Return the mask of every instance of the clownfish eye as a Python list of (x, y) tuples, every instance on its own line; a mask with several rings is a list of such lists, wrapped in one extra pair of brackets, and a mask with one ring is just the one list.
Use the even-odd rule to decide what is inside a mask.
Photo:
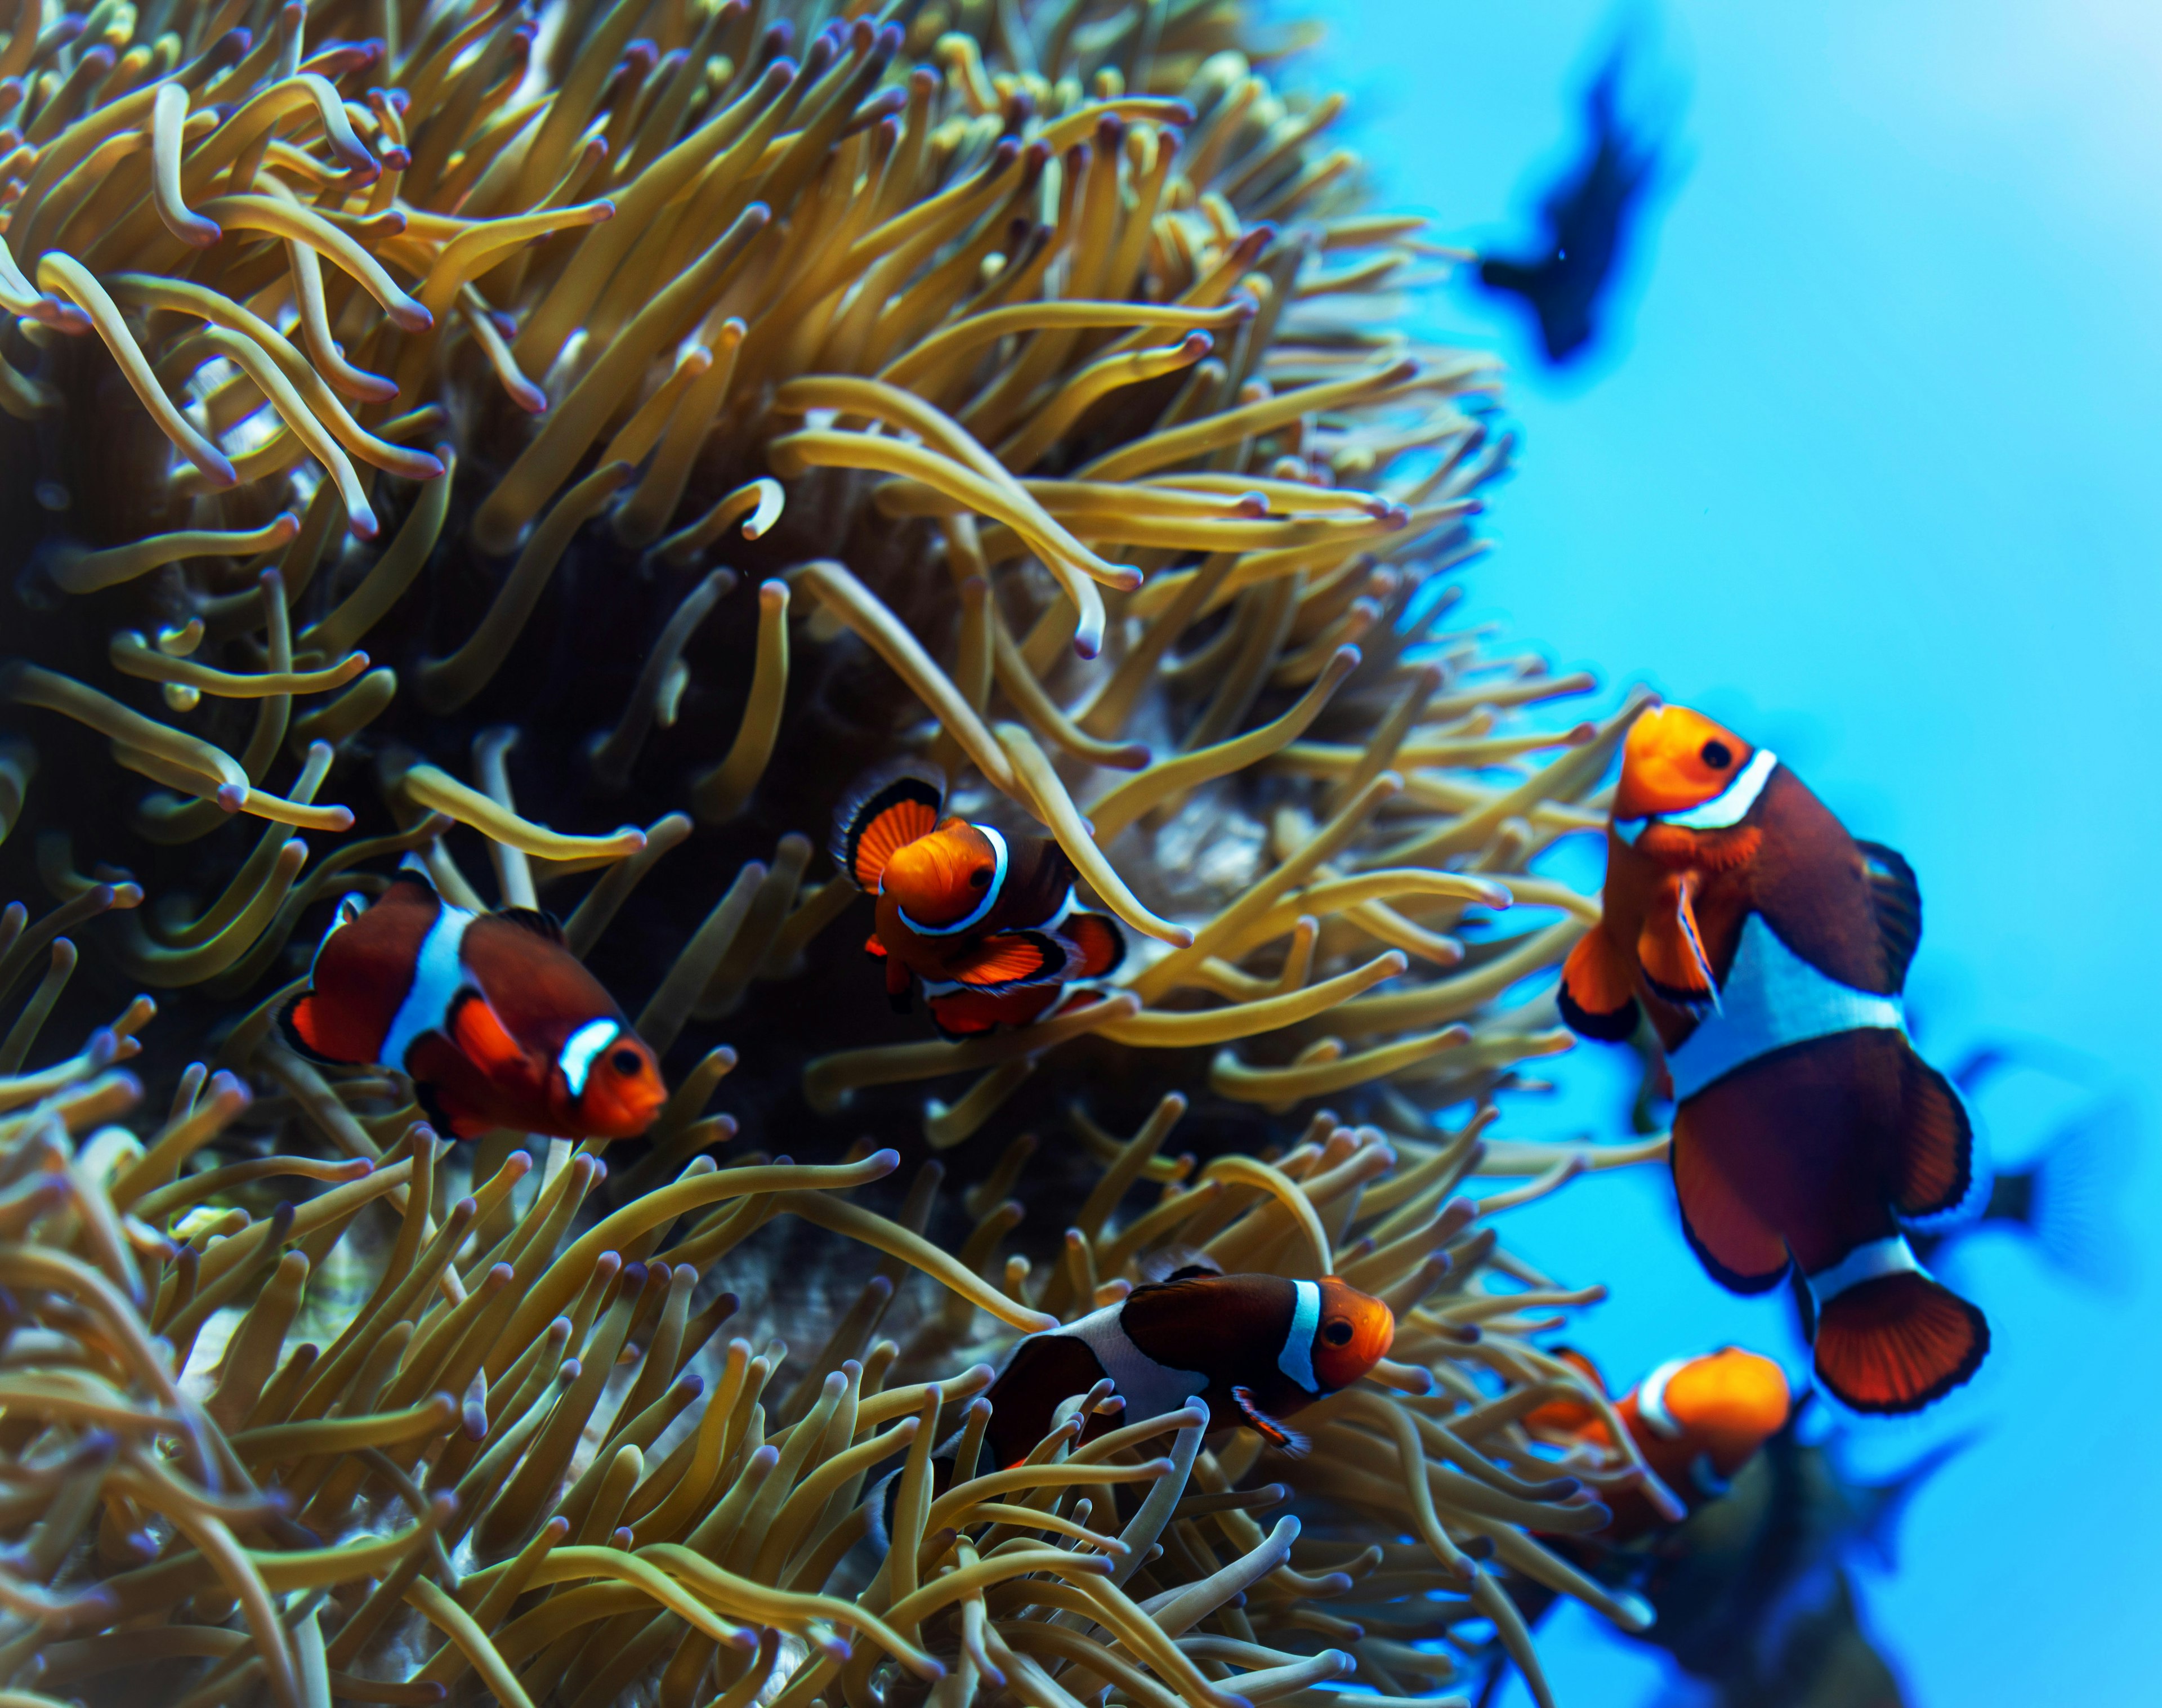
[(992, 875), (991, 869), (988, 867), (979, 867), (969, 872), (968, 882), (972, 889), (983, 890), (990, 883)]
[(613, 1052), (610, 1060), (611, 1065), (618, 1073), (628, 1077), (636, 1075), (643, 1067), (642, 1060), (635, 1051), (627, 1048), (620, 1048)]
[(1353, 1336), (1353, 1328), (1348, 1321), (1340, 1319), (1329, 1321), (1323, 1329), (1323, 1339), (1331, 1346), (1341, 1347), (1350, 1343)]
[(1724, 743), (1713, 739), (1705, 743), (1700, 750), (1700, 756), (1705, 764), (1714, 769), (1724, 769), (1731, 763), (1732, 753)]

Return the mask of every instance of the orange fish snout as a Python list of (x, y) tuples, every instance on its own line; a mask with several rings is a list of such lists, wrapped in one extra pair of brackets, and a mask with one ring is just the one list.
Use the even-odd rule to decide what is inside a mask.
[(1005, 862), (1004, 845), (979, 827), (950, 818), (932, 833), (895, 849), (883, 871), (880, 892), (896, 901), (906, 922), (917, 929), (949, 930), (981, 912), (995, 892)]
[(1706, 1454), (1721, 1478), (1731, 1477), (1788, 1421), (1792, 1402), (1784, 1372), (1774, 1361), (1731, 1346), (1711, 1355), (1666, 1366), (1648, 1377), (1637, 1393), (1637, 1410), (1654, 1433), (1668, 1439), (1685, 1439), (1695, 1453)]
[(1680, 706), (1661, 706), (1643, 713), (1631, 727), (1625, 743), (1622, 767), (1613, 802), (1613, 817), (1622, 822), (1690, 810), (1716, 798), (1742, 772), (1755, 753), (1752, 745), (1701, 714)]
[(1388, 1304), (1331, 1276), (1320, 1281), (1320, 1312), (1312, 1352), (1313, 1373), (1325, 1392), (1349, 1387), (1374, 1368), (1392, 1347), (1396, 1324)]
[(558, 1058), (562, 1086), (583, 1133), (596, 1138), (622, 1139), (639, 1136), (647, 1131), (667, 1101), (668, 1091), (651, 1048), (624, 1027), (610, 1021), (595, 1021), (572, 1035)]

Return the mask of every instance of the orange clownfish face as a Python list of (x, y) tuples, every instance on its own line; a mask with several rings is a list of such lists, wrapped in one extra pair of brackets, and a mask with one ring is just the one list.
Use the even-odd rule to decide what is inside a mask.
[(1654, 1434), (1670, 1439), (1685, 1439), (1695, 1451), (1708, 1455), (1720, 1477), (1731, 1477), (1787, 1422), (1792, 1402), (1783, 1371), (1775, 1361), (1731, 1346), (1716, 1353), (1664, 1366), (1646, 1378), (1635, 1396), (1637, 1413)]
[(555, 1090), (582, 1136), (621, 1140), (643, 1135), (658, 1115), (668, 1096), (654, 1052), (642, 1040), (616, 1020), (604, 1019), (590, 1021), (573, 1033), (557, 1054)]
[(1315, 1331), (1311, 1355), (1314, 1376), (1323, 1392), (1332, 1392), (1348, 1387), (1369, 1372), (1391, 1350), (1396, 1324), (1389, 1305), (1331, 1276), (1320, 1280), (1319, 1320)]
[(939, 935), (964, 929), (985, 916), (1000, 895), (1008, 864), (1007, 844), (996, 830), (949, 817), (931, 833), (896, 849), (884, 868), (879, 893), (896, 900), (904, 924), (920, 932)]
[(1716, 800), (1744, 774), (1756, 752), (1752, 745), (1699, 713), (1678, 706), (1663, 706), (1648, 710), (1633, 723), (1626, 739), (1622, 773), (1614, 798), (1613, 815), (1617, 823), (1688, 812)]

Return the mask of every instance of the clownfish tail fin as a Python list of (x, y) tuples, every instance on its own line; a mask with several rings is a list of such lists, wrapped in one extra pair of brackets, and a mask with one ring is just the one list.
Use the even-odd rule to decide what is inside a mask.
[(1909, 1220), (1945, 1215), (1966, 1207), (1976, 1189), (1973, 1128), (1964, 1103), (1950, 1080), (1909, 1049), (1904, 1057), (1904, 1092), (1896, 1153), (1893, 1202), (1896, 1214)]
[(1603, 1042), (1622, 1042), (1635, 1033), (1641, 1013), (1632, 989), (1632, 971), (1603, 927), (1595, 927), (1579, 940), (1566, 959), (1558, 1000), (1564, 1023), (1580, 1036)]
[(929, 767), (912, 761), (877, 769), (865, 776), (849, 792), (837, 812), (829, 849), (836, 863), (859, 890), (875, 894), (885, 866), (897, 849), (936, 829), (947, 788), (943, 776)]
[(1893, 991), (1903, 990), (1908, 970), (1918, 947), (1922, 928), (1922, 910), (1918, 882), (1911, 868), (1898, 853), (1880, 844), (1858, 840), (1856, 845), (1862, 855), (1872, 906)]
[[(1990, 1349), (1989, 1329), (1982, 1312), (1916, 1267), (1874, 1275), (1842, 1288), (1820, 1301), (1814, 1362), (1818, 1379), (1836, 1398), (1856, 1412), (1902, 1415), (1919, 1411), (1971, 1378)], [(1853, 1262), (1852, 1256), (1830, 1272), (1834, 1276)]]

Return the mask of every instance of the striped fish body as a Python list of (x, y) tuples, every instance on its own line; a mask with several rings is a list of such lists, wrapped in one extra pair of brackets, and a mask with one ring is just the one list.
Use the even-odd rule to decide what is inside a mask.
[(381, 1065), (408, 1073), (432, 1120), (461, 1138), (501, 1127), (574, 1139), (632, 1137), (645, 1130), (666, 1098), (656, 1062), (605, 990), (566, 947), (551, 920), (522, 910), (483, 915), (451, 905), (418, 875), (403, 872), (376, 903), (360, 911), (347, 898), (318, 950), (307, 991), (286, 1014), (288, 1031), (309, 1053), (337, 1063)]
[(834, 859), (854, 885), (875, 898), (874, 931), (864, 948), (885, 963), (885, 990), (896, 1009), (905, 1011), (919, 985), (941, 1032), (955, 1038), (1031, 1022), (1054, 1007), (1068, 982), (1106, 977), (1122, 960), (1125, 940), (1110, 917), (1077, 908), (1073, 864), (1055, 842), (944, 815), (944, 779), (906, 767), (873, 774), (837, 813), (833, 844)]
[[(1971, 1376), (1988, 1345), (1982, 1314), (1928, 1277), (1905, 1238), (1903, 1223), (1956, 1211), (1974, 1188), (1971, 1126), (1955, 1089), (1914, 1052), (1904, 1031), (1901, 990), (1921, 929), (1914, 876), (1896, 852), (1856, 839), (1777, 756), (1682, 708), (1649, 713), (1632, 732), (1609, 837), (1603, 918), (1570, 954), (1561, 1000), (1565, 1019), (1587, 1037), (1626, 1038), (1646, 1016), (1661, 1040), (1676, 1105), (1672, 1164), (1686, 1234), (1713, 1277), (1737, 1293), (1767, 1291), (1799, 1266), (1819, 1307), (1818, 1376), (1838, 1398), (1865, 1412), (1914, 1411)], [(1679, 791), (1700, 750), (1719, 761), (1696, 798)]]
[(1385, 1356), (1394, 1331), (1388, 1307), (1338, 1280), (1294, 1281), (1269, 1275), (1201, 1273), (1138, 1287), (1126, 1298), (1023, 1341), (987, 1395), (994, 1408), (986, 1442), (1000, 1466), (1018, 1462), (1054, 1427), (1060, 1407), (1108, 1378), (1125, 1405), (1122, 1413), (1092, 1418), (1082, 1439), (1168, 1413), (1197, 1397), (1208, 1406), (1211, 1429), (1245, 1425), (1286, 1450), (1303, 1451), (1304, 1443), (1280, 1421), (1356, 1380)]

